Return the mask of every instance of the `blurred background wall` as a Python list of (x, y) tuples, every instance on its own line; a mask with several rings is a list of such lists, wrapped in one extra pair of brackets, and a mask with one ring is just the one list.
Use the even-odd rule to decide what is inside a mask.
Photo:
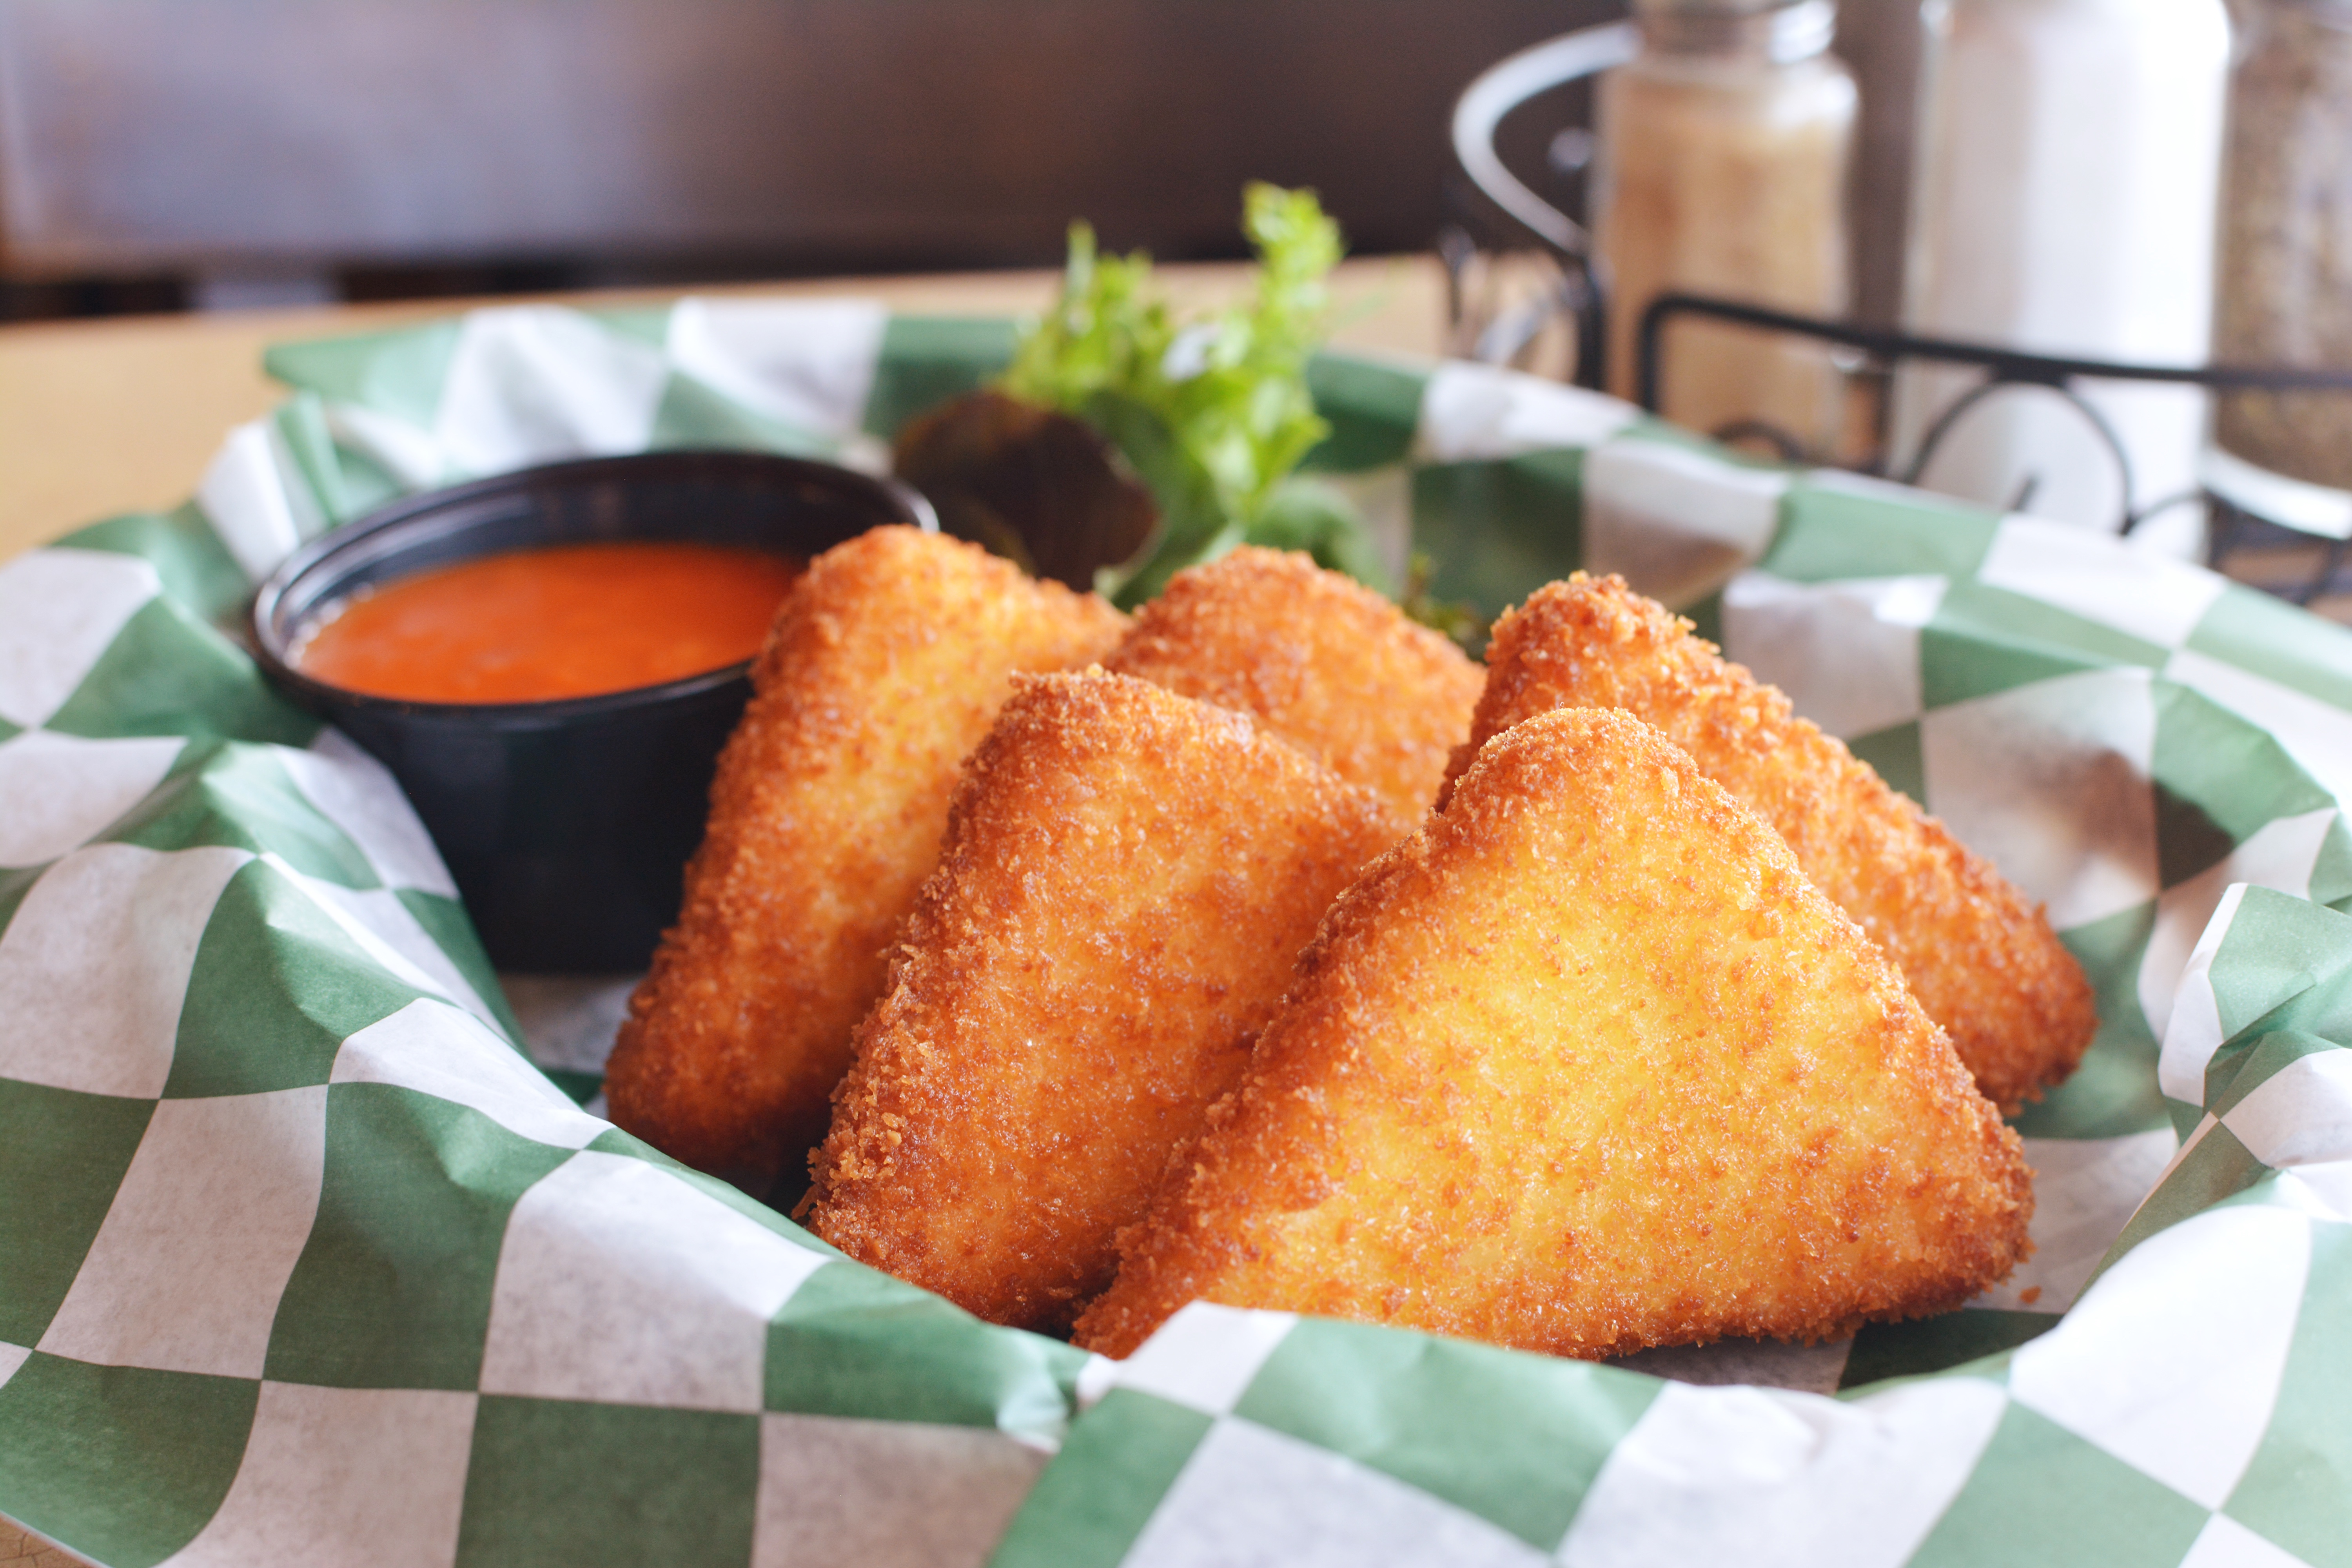
[[(1108, 244), (1184, 260), (1239, 256), (1238, 190), (1251, 177), (1318, 187), (1360, 253), (1425, 249), (1445, 217), (1451, 102), (1480, 69), (1541, 38), (1625, 15), (1623, 0), (0, 0), (0, 320), (92, 311), (1054, 263), (1072, 216), (1091, 218)], [(1902, 0), (1844, 0), (1837, 43), (1864, 88), (1854, 192), (1859, 310), (1886, 320), (1896, 305), (1919, 21)], [(1580, 89), (1571, 103), (1533, 104), (1506, 126), (1505, 151), (1534, 169), (1554, 128), (1585, 112)]]
[(1622, 13), (1622, 0), (0, 0), (0, 266), (18, 316), (127, 300), (140, 307), (853, 271), (1052, 264), (1073, 216), (1091, 217), (1107, 243), (1182, 259), (1237, 255), (1238, 188), (1249, 177), (1317, 186), (1362, 252), (1424, 248), (1440, 225), (1451, 100), (1481, 68), (1538, 38)]

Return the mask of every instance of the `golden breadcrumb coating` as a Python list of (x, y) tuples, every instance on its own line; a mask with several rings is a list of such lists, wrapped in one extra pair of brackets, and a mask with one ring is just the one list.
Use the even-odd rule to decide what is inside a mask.
[(888, 993), (858, 1029), (856, 1063), (836, 1093), (834, 1128), (816, 1158), (813, 1230), (841, 1249), (1001, 1324), (1066, 1330), (1079, 1305), (1110, 1282), (1115, 1231), (1141, 1216), (1173, 1151), (1198, 1132), (1208, 1106), (1233, 1085), (1328, 902), (1397, 835), (1379, 802), (1237, 714), (1102, 671), (1026, 679), (964, 769), (940, 868), (925, 887), (894, 959)]
[(1713, 778), (1779, 830), (1817, 886), (1887, 951), (1928, 1014), (1945, 1026), (1984, 1094), (2010, 1112), (2071, 1074), (2097, 1027), (2094, 994), (2077, 963), (2054, 935), (2042, 910), (1835, 739), (1795, 714), (1785, 694), (1727, 661), (1684, 620), (1612, 577), (1578, 575), (1540, 590), (1497, 623), (1487, 657), (1489, 675), (1469, 743), (1455, 755), (1457, 773), (1488, 738), (1533, 715), (1561, 706), (1622, 707), (1658, 728)]
[(1118, 1280), (1077, 1321), (1077, 1344), (1123, 1356), (1188, 1300), (1324, 1313), (1591, 1358), (1735, 1334), (1812, 1339), (1956, 1306), (2007, 1274), (2024, 1251), (2032, 1195), (2019, 1144), (1878, 949), (1812, 887), (1778, 836), (1656, 732), (1623, 712), (1583, 708), (1531, 718), (1488, 744), (1440, 814), (1383, 857), (1333, 906), (1238, 1089), (1213, 1108), (1202, 1141), (1175, 1163), (1146, 1223), (1121, 1236)]
[(1304, 555), (1243, 546), (1213, 563), (1178, 573), (1160, 595), (1139, 609), (1134, 628), (1105, 666), (1192, 698), (1251, 714), (1348, 780), (1381, 795), (1407, 831), (1430, 810), (1444, 775), (1450, 750), (1465, 739), (1484, 680), (1482, 670), (1446, 637), (1412, 622), (1386, 598)]
[(971, 544), (899, 526), (871, 531), (816, 557), (783, 601), (753, 674), (755, 695), (719, 761), (706, 839), (687, 870), (683, 910), (635, 994), (606, 1072), (612, 1120), (686, 1163), (740, 1179), (761, 1180), (800, 1162), (827, 1127), (830, 1092), (850, 1063), (852, 1029), (884, 988), (888, 944), (938, 858), (958, 766), (1011, 693), (1010, 675), (1084, 666), (1108, 651), (1129, 622), (1103, 600), (1037, 581)]

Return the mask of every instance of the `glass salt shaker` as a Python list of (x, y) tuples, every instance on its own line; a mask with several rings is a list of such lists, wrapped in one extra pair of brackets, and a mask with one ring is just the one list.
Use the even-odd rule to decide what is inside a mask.
[[(2231, 29), (2221, 0), (1931, 0), (1921, 9), (1926, 47), (1904, 319), (1907, 331), (2047, 353), (2143, 364), (2194, 365), (2205, 356), (2213, 294), (2214, 212)], [(1927, 458), (1919, 480), (1929, 488), (1993, 506), (2112, 530), (2124, 511), (2125, 479), (2097, 426), (2050, 391), (2011, 386), (1961, 411), (1929, 451), (1926, 440), (1982, 379), (1975, 369), (1906, 361), (1895, 375), (1890, 432), (1895, 472)], [(2076, 388), (2125, 452), (2137, 508), (2191, 490), (2207, 410), (2197, 387), (2096, 381)], [(2174, 507), (2134, 542), (2178, 554), (2195, 552), (2201, 522), (2196, 511)]]
[[(1850, 307), (1849, 240), (1844, 210), (1857, 99), (1853, 75), (1828, 51), (1837, 16), (1833, 0), (1634, 0), (1641, 43), (1636, 58), (1601, 79), (1597, 115), (1601, 149), (1593, 196), (1596, 247), (1610, 290), (1608, 385), (1622, 396), (1634, 393), (1636, 330), (1644, 308), (1662, 291), (1703, 293), (1816, 316), (1842, 317)], [(1685, 426), (1708, 433), (1753, 420), (1775, 427), (1817, 454), (1835, 449), (1842, 426), (1843, 382), (1822, 344), (1686, 318), (1669, 326), (1662, 343), (1663, 414)]]

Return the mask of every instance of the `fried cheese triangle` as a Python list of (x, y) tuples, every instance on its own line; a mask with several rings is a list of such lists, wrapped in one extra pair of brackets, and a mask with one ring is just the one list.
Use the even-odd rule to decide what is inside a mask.
[(1465, 740), (1484, 681), (1483, 672), (1451, 640), (1410, 620), (1389, 600), (1302, 554), (1244, 546), (1213, 563), (1177, 574), (1161, 595), (1139, 609), (1135, 627), (1105, 664), (1108, 668), (1150, 681), (1183, 695), (1250, 714), (1349, 781), (1372, 790), (1388, 802), (1403, 833), (1418, 823), (1433, 804), (1452, 749)]
[(1725, 659), (1685, 621), (1615, 578), (1578, 575), (1539, 590), (1497, 623), (1487, 655), (1488, 678), (1469, 743), (1455, 757), (1457, 773), (1490, 737), (1535, 714), (1572, 705), (1622, 708), (1659, 729), (1713, 778), (1778, 829), (1818, 887), (1886, 950), (1929, 1015), (1944, 1026), (1986, 1096), (2010, 1111), (2071, 1074), (2097, 1027), (2094, 993), (2039, 907), (1833, 738), (1795, 714), (1786, 695)]
[(1118, 1279), (1076, 1323), (1076, 1343), (1122, 1357), (1188, 1300), (1325, 1313), (1588, 1358), (1734, 1335), (1813, 1339), (1956, 1306), (2008, 1273), (2024, 1251), (2032, 1195), (2020, 1145), (1879, 951), (1811, 885), (1780, 838), (1655, 731), (1624, 713), (1586, 708), (1531, 718), (1488, 744), (1439, 815), (1374, 864), (1332, 908), (1237, 1090), (1214, 1107), (1202, 1140), (1175, 1163), (1146, 1223), (1122, 1236)]
[(1037, 581), (974, 545), (899, 526), (870, 531), (816, 557), (785, 598), (753, 673), (755, 695), (719, 762), (706, 839), (687, 870), (684, 907), (633, 998), (606, 1072), (612, 1120), (689, 1165), (753, 1183), (799, 1164), (830, 1122), (830, 1092), (851, 1062), (851, 1031), (884, 988), (889, 943), (938, 859), (959, 763), (988, 731), (1017, 674), (1085, 666), (1109, 650), (1129, 626), (1104, 600)]
[(925, 888), (893, 963), (889, 991), (858, 1031), (856, 1064), (837, 1092), (833, 1131), (815, 1159), (812, 1229), (837, 1247), (1001, 1324), (1059, 1331), (1111, 1279), (1116, 1230), (1141, 1216), (1174, 1149), (1198, 1133), (1208, 1106), (1233, 1085), (1328, 902), (1397, 836), (1378, 802), (1240, 716), (1129, 679), (1093, 671), (1025, 680), (964, 769), (940, 868)]

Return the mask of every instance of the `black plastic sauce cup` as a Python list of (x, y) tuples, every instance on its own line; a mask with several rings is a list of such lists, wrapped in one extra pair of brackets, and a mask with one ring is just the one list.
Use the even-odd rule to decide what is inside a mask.
[(306, 677), (288, 658), (311, 620), (352, 590), (488, 554), (561, 544), (643, 540), (730, 545), (805, 559), (879, 524), (937, 528), (928, 503), (904, 486), (823, 463), (745, 452), (677, 451), (570, 462), (520, 471), (404, 500), (314, 541), (288, 559), (258, 590), (252, 618), (257, 656), (268, 678), (293, 700), (339, 727), (391, 769), (441, 851), (491, 959), (502, 971), (614, 974), (642, 968), (680, 904), (682, 867), (700, 841), (716, 758), (751, 693), (748, 662), (667, 683), (603, 695), (512, 705), (415, 702), (348, 691)]

